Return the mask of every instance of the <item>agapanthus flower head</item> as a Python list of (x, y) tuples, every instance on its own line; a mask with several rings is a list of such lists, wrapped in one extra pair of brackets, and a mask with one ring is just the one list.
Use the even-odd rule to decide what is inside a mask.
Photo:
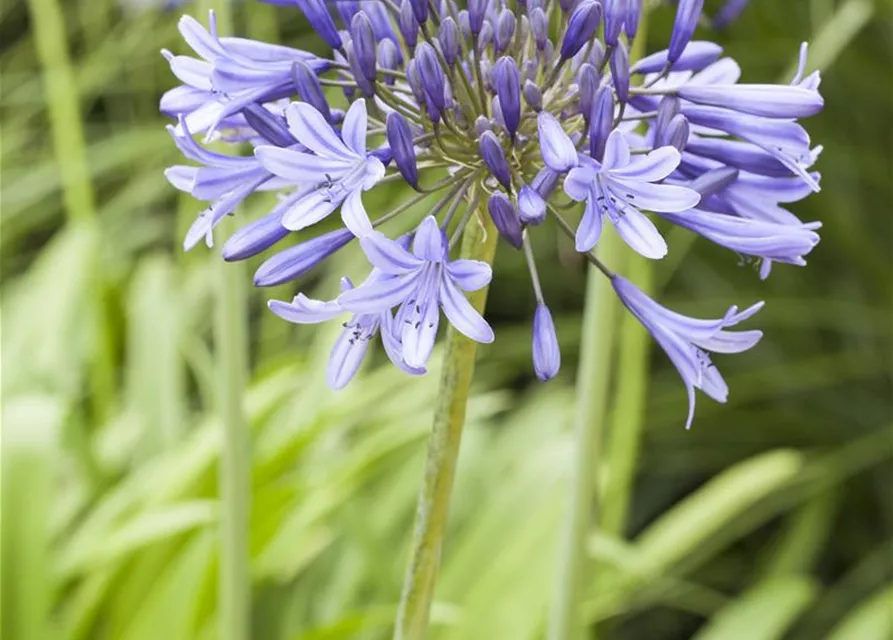
[[(511, 3), (500, 0), (402, 0), (398, 3), (270, 0), (284, 11), (300, 9), (331, 53), (320, 56), (286, 46), (218, 35), (212, 18), (207, 30), (190, 17), (183, 18), (179, 30), (198, 58), (164, 53), (182, 84), (163, 97), (162, 110), (176, 119), (169, 130), (191, 165), (171, 166), (166, 175), (173, 185), (208, 203), (186, 238), (187, 249), (203, 238), (211, 245), (216, 223), (257, 190), (277, 190), (281, 197), (269, 213), (242, 226), (222, 246), (225, 260), (239, 260), (270, 251), (254, 276), (258, 287), (294, 281), (348, 245), (360, 246), (371, 266), (368, 278), (357, 286), (345, 278), (340, 294), (325, 303), (299, 293), (291, 302), (271, 301), (270, 308), (281, 317), (297, 324), (350, 316), (333, 350), (327, 380), (338, 389), (354, 376), (374, 336), (380, 335), (388, 357), (401, 369), (416, 376), (426, 371), (443, 314), (458, 332), (481, 343), (493, 341), (493, 330), (464, 294), (488, 286), (492, 273), (490, 265), (458, 257), (458, 241), (469, 224), (495, 231), (527, 260), (534, 297), (532, 354), (534, 374), (543, 381), (555, 377), (561, 362), (554, 322), (537, 275), (533, 249), (537, 227), (551, 221), (572, 240), (576, 249), (610, 278), (619, 298), (670, 355), (691, 394), (697, 388), (723, 402), (728, 392), (706, 352), (740, 352), (756, 344), (760, 332), (735, 333), (724, 330), (752, 315), (759, 306), (712, 321), (693, 320), (666, 310), (600, 261), (595, 254), (606, 221), (633, 250), (656, 261), (670, 250), (654, 218), (688, 229), (739, 254), (760, 260), (763, 278), (775, 263), (800, 265), (818, 241), (818, 223), (803, 223), (784, 207), (818, 189), (819, 175), (811, 169), (819, 154), (799, 120), (822, 109), (818, 73), (806, 74), (806, 46), (796, 75), (789, 84), (743, 84), (739, 66), (711, 41), (693, 39), (702, 19), (703, 0), (679, 0), (667, 49), (630, 60), (644, 3), (639, 0), (582, 0), (549, 5), (539, 0)], [(395, 179), (411, 187), (404, 198), (367, 212), (363, 194)], [(199, 132), (242, 144), (241, 153), (211, 151), (192, 138)], [(438, 199), (421, 218), (412, 219), (413, 204), (434, 193)], [(338, 210), (341, 220), (321, 233), (314, 228)], [(298, 242), (276, 250), (277, 243), (295, 232)], [(733, 14), (744, 3), (730, 2), (718, 18)], [(396, 228), (413, 230), (394, 239)]]

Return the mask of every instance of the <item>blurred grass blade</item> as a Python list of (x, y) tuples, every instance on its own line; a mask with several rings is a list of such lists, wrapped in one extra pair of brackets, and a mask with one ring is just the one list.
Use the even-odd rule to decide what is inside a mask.
[(726, 470), (662, 515), (636, 539), (636, 545), (643, 559), (656, 569), (666, 568), (698, 547), (731, 520), (754, 505), (758, 501), (787, 485), (803, 467), (804, 455), (792, 450), (776, 450), (741, 462)]
[(58, 460), (58, 441), (64, 416), (64, 405), (51, 396), (31, 395), (4, 399), (2, 421), (2, 528), (2, 622), (0, 626), (3, 637), (40, 640), (51, 637), (50, 616), (52, 605), (53, 586), (49, 569), (50, 559), (49, 513), (53, 505), (52, 487)]
[(762, 583), (742, 595), (715, 615), (707, 625), (694, 636), (693, 640), (781, 640), (791, 625), (800, 614), (813, 600), (817, 591), (816, 585), (810, 580), (796, 577), (771, 579)]
[(826, 640), (889, 640), (893, 635), (893, 584), (890, 584), (854, 608), (830, 634)]

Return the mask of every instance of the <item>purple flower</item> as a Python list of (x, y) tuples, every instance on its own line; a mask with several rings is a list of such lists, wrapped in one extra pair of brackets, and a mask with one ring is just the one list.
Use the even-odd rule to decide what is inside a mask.
[[(689, 43), (682, 54), (672, 63), (671, 70), (676, 71), (699, 71), (716, 61), (722, 53), (723, 49), (719, 45), (706, 41), (694, 41)], [(669, 50), (663, 50), (640, 59), (631, 69), (631, 73), (647, 74), (661, 72), (669, 63)]]
[[(425, 374), (425, 368), (411, 367), (404, 362), (401, 353), (402, 348), (399, 337), (395, 332), (394, 317), (389, 309), (378, 312), (355, 314), (343, 325), (344, 329), (336, 340), (331, 353), (327, 369), (327, 382), (333, 389), (341, 389), (349, 383), (361, 365), (371, 340), (380, 332), (385, 350), (392, 362), (402, 370), (413, 375)], [(279, 317), (296, 324), (314, 324), (331, 320), (347, 312), (337, 301), (320, 301), (309, 298), (300, 293), (289, 303), (277, 300), (269, 300), (268, 307)], [(373, 270), (361, 286), (368, 286), (389, 278), (377, 270)], [(353, 291), (353, 284), (347, 277), (341, 280), (342, 291)]]
[(520, 248), (522, 244), (522, 233), (521, 222), (518, 212), (506, 195), (496, 192), (488, 198), (487, 210), (499, 234), (513, 246), (516, 248)]
[(577, 165), (578, 161), (576, 148), (558, 121), (551, 113), (544, 111), (538, 114), (537, 123), (542, 157), (546, 167), (557, 173), (562, 173)]
[(603, 218), (607, 216), (619, 234), (631, 248), (648, 258), (662, 258), (667, 252), (666, 243), (651, 221), (641, 212), (640, 208), (658, 212), (678, 212), (693, 208), (701, 199), (696, 192), (681, 186), (657, 183), (673, 173), (680, 161), (680, 153), (674, 147), (662, 147), (633, 159), (627, 142), (622, 132), (614, 131), (608, 139), (603, 163), (591, 159), (569, 172), (564, 184), (565, 193), (574, 200), (586, 202), (584, 213), (576, 234), (577, 251), (589, 251), (598, 242), (603, 224)]
[(372, 265), (392, 278), (364, 284), (341, 295), (337, 301), (343, 308), (356, 313), (378, 313), (400, 306), (396, 316), (402, 342), (403, 360), (411, 367), (424, 367), (432, 351), (439, 323), (439, 312), (441, 308), (456, 330), (473, 340), (484, 343), (492, 342), (494, 338), (492, 329), (460, 291), (474, 291), (487, 285), (491, 278), (491, 270), (488, 264), (471, 260), (449, 261), (446, 238), (433, 217), (429, 216), (417, 228), (411, 252), (378, 232), (373, 232), (360, 239), (363, 250)]
[(365, 101), (361, 99), (353, 103), (345, 116), (341, 139), (315, 108), (305, 103), (292, 103), (287, 112), (289, 129), (296, 139), (311, 152), (262, 145), (254, 151), (264, 168), (291, 183), (299, 185), (315, 185), (314, 189), (298, 200), (283, 214), (282, 223), (287, 229), (298, 230), (316, 223), (330, 214), (343, 203), (341, 214), (345, 225), (358, 237), (372, 230), (361, 199), (362, 192), (371, 188), (384, 176), (385, 168), (379, 159), (366, 153), (367, 118)]
[[(178, 135), (175, 127), (168, 125), (168, 130), (178, 148), (189, 159), (201, 164), (200, 167), (177, 165), (166, 170), (165, 175), (171, 184), (201, 200), (210, 201), (211, 205), (200, 214), (188, 231), (183, 244), (185, 250), (191, 249), (204, 237), (208, 246), (213, 246), (212, 231), (216, 225), (249, 195), (271, 181), (274, 176), (252, 157), (237, 157), (216, 153), (203, 148), (193, 138), (181, 117), (182, 135)], [(272, 187), (282, 187), (281, 183), (274, 183)]]
[(197, 133), (215, 128), (226, 117), (237, 113), (249, 104), (273, 101), (291, 95), (293, 90), (292, 67), (295, 62), (303, 62), (316, 72), (329, 68), (328, 62), (308, 52), (277, 45), (271, 45), (241, 38), (218, 37), (213, 11), (210, 15), (210, 32), (191, 16), (182, 16), (179, 25), (181, 34), (200, 59), (163, 52), (167, 58), (175, 75), (190, 89), (176, 88), (162, 98), (162, 109), (172, 115), (184, 115), (190, 132)]
[(601, 4), (592, 0), (582, 0), (574, 9), (568, 19), (567, 27), (562, 42), (560, 52), (562, 58), (572, 58), (592, 38), (599, 24), (601, 17)]
[(686, 429), (690, 427), (694, 416), (695, 402), (694, 390), (699, 389), (718, 402), (727, 402), (728, 388), (717, 368), (712, 364), (708, 352), (723, 353), (740, 353), (753, 347), (762, 337), (762, 332), (757, 330), (734, 332), (724, 330), (749, 318), (763, 307), (762, 301), (741, 312), (734, 306), (730, 308), (722, 319), (714, 320), (693, 319), (674, 312), (658, 304), (627, 280), (619, 276), (613, 276), (612, 283), (615, 291), (623, 304), (649, 332), (671, 360), (682, 378), (688, 392), (689, 406)]

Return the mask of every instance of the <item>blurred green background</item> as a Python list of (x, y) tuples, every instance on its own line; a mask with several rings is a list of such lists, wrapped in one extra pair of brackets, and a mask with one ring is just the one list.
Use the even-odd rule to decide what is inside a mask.
[[(158, 49), (186, 50), (175, 29), (179, 13), (145, 0), (5, 0), (0, 7), (2, 96), (2, 632), (4, 639), (184, 639), (216, 637), (218, 558), (217, 470), (222, 434), (216, 414), (216, 358), (211, 335), (218, 256), (203, 246), (183, 255), (180, 240), (202, 204), (176, 194), (163, 178), (163, 168), (180, 160), (156, 111), (159, 94), (176, 83)], [(891, 191), (893, 131), (893, 9), (881, 0), (754, 0), (737, 23), (716, 36), (740, 62), (747, 82), (769, 82), (789, 77), (801, 40), (813, 42), (810, 68), (824, 69), (825, 111), (806, 123), (814, 142), (824, 144), (822, 192), (791, 208), (803, 219), (823, 221), (822, 240), (804, 269), (778, 266), (765, 284), (732, 253), (689, 237), (673, 230), (670, 257), (651, 272), (652, 289), (662, 302), (694, 315), (714, 316), (729, 304), (765, 299), (768, 307), (751, 323), (767, 333), (758, 349), (718, 361), (732, 389), (728, 406), (700, 397), (694, 428), (684, 431), (685, 393), (675, 371), (634, 322), (620, 324), (603, 463), (604, 521), (590, 539), (584, 613), (605, 639), (879, 640), (893, 638), (893, 446), (891, 404)], [(248, 290), (253, 266), (230, 266), (248, 315), (244, 336), (252, 488), (250, 527), (253, 638), (296, 640), (388, 638), (407, 555), (437, 372), (410, 381), (380, 355), (341, 393), (325, 388), (324, 363), (338, 327), (292, 327), (265, 311), (266, 298), (291, 298), (297, 284), (266, 291)], [(564, 360), (560, 377), (544, 386), (532, 377), (529, 342), (533, 297), (518, 253), (500, 248), (488, 312), (499, 338), (480, 351), (431, 633), (436, 639), (522, 639), (543, 637), (572, 453), (573, 392), (585, 269), (564, 238), (537, 233), (540, 270), (558, 324)], [(310, 49), (320, 46), (296, 11), (249, 2), (234, 7), (238, 33)], [(350, 250), (301, 283), (302, 290), (327, 298), (338, 275), (362, 263)], [(673, 11), (656, 9), (649, 25), (649, 50), (665, 46)], [(402, 195), (390, 184), (365, 197), (370, 211)], [(239, 217), (256, 218), (271, 204), (262, 197), (241, 208)]]

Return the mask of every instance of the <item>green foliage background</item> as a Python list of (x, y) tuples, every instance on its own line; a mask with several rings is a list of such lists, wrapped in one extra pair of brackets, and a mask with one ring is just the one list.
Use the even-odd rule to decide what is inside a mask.
[[(2, 635), (7, 639), (215, 638), (218, 519), (216, 479), (222, 435), (215, 408), (215, 355), (210, 337), (215, 252), (201, 247), (184, 256), (178, 243), (201, 204), (174, 194), (161, 170), (178, 159), (157, 112), (158, 95), (175, 82), (157, 50), (184, 51), (176, 30), (177, 12), (113, 1), (7, 0), (0, 7), (2, 142)], [(754, 0), (739, 22), (718, 37), (741, 63), (746, 81), (769, 82), (790, 73), (800, 40), (812, 41), (812, 67), (824, 68), (825, 111), (807, 124), (814, 141), (822, 144), (823, 192), (793, 207), (802, 219), (823, 221), (823, 238), (806, 269), (778, 267), (766, 284), (730, 253), (692, 238), (672, 230), (670, 256), (652, 272), (660, 300), (696, 316), (764, 298), (768, 306), (756, 319), (767, 335), (753, 352), (719, 361), (733, 391), (725, 407), (701, 397), (693, 430), (684, 432), (685, 392), (662, 353), (641, 354), (640, 328), (621, 335), (617, 380), (634, 367), (609, 404), (609, 442), (601, 472), (609, 522), (590, 538), (585, 614), (604, 639), (882, 640), (893, 637), (893, 497), (891, 493), (891, 161), (893, 85), (891, 5), (883, 0)], [(244, 403), (250, 423), (251, 497), (250, 540), (254, 638), (300, 640), (387, 638), (402, 578), (438, 371), (411, 381), (377, 358), (346, 391), (335, 393), (325, 388), (323, 367), (337, 327), (291, 327), (265, 311), (264, 299), (292, 297), (295, 285), (247, 292), (249, 377)], [(571, 428), (584, 268), (562, 237), (538, 241), (540, 270), (558, 321), (565, 361), (560, 378), (545, 386), (532, 379), (528, 345), (533, 299), (519, 255), (501, 248), (488, 311), (499, 339), (480, 353), (434, 616), (436, 639), (542, 638), (572, 452)], [(318, 46), (296, 12), (252, 2), (236, 7), (238, 31), (305, 48)], [(342, 272), (362, 269), (360, 257), (348, 251), (301, 284), (304, 290), (327, 296)], [(663, 47), (673, 13), (664, 6), (652, 14), (649, 49)], [(366, 197), (371, 211), (403, 195), (390, 185)], [(253, 218), (270, 205), (261, 198), (238, 213)], [(618, 481), (625, 461), (633, 482)]]

